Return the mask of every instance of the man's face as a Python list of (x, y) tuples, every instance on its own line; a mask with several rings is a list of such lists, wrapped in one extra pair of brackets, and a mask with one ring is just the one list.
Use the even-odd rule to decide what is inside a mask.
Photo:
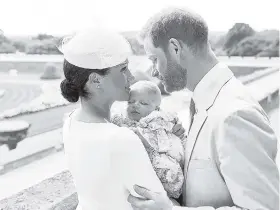
[(164, 85), (167, 92), (179, 91), (180, 90), (184, 89), (186, 86), (186, 79), (187, 81), (186, 73), (186, 69), (182, 68), (182, 67), (178, 62), (178, 61), (171, 56), (169, 52), (166, 52), (160, 47), (155, 48), (151, 39), (147, 37), (144, 41), (144, 46), (146, 53), (153, 64), (153, 67), (152, 76), (156, 77), (160, 80), (161, 80)]

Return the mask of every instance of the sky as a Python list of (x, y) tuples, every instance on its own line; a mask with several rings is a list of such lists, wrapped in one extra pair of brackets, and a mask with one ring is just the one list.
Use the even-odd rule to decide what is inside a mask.
[(280, 29), (280, 21), (279, 0), (136, 0), (41, 0), (0, 0), (1, 9), (0, 14), (0, 27), (6, 35), (35, 35), (39, 33), (45, 33), (55, 35), (65, 35), (77, 30), (94, 26), (98, 24), (104, 25), (118, 31), (139, 31), (149, 17), (161, 9), (168, 6), (183, 6), (191, 9), (197, 12), (205, 19), (208, 24), (210, 31), (227, 31), (237, 22), (241, 22), (248, 23), (254, 30), (276, 29)]

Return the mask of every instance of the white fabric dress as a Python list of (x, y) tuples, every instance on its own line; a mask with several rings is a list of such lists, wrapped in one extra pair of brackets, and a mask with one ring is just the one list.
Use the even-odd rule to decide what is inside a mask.
[(65, 119), (63, 130), (63, 138), (66, 158), (68, 162), (68, 166), (73, 178), (74, 183), (78, 194), (79, 204), (77, 209), (82, 210), (132, 210), (131, 205), (127, 202), (127, 198), (130, 193), (137, 196), (133, 189), (133, 185), (137, 184), (157, 192), (164, 192), (163, 187), (154, 170), (147, 153), (142, 143), (136, 134), (127, 128), (122, 128), (110, 123), (86, 123), (75, 120), (73, 114)]

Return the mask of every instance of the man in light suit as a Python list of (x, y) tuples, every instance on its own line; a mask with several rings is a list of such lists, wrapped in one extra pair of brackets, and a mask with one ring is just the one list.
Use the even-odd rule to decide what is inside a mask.
[(208, 41), (208, 28), (206, 23), (198, 14), (179, 8), (170, 8), (162, 11), (150, 19), (144, 28), (141, 36), (148, 56), (153, 61), (154, 75), (161, 79), (167, 91), (172, 92), (187, 88), (194, 93), (191, 102), (191, 117), (192, 121), (188, 135), (185, 154), (185, 180), (181, 206), (174, 206), (166, 195), (151, 191), (135, 184), (135, 191), (147, 199), (139, 198), (130, 195), (128, 199), (134, 209), (185, 210), (242, 209), (257, 210), (255, 209), (274, 210), (279, 210), (279, 173), (275, 161), (277, 150), (277, 138), (270, 125), (269, 119), (257, 101), (252, 98), (243, 85), (233, 74), (227, 66), (220, 63), (212, 51)]

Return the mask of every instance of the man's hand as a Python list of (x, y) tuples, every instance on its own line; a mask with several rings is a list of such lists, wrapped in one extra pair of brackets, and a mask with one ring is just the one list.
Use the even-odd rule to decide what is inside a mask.
[(166, 193), (159, 193), (153, 192), (145, 188), (135, 185), (134, 184), (134, 188), (135, 192), (145, 198), (140, 198), (129, 195), (128, 200), (129, 204), (130, 203), (134, 210), (172, 210), (173, 206), (173, 204), (171, 201), (168, 197)]
[(173, 133), (174, 134), (181, 139), (183, 139), (185, 136), (185, 130), (182, 125), (182, 123), (178, 120), (180, 119), (176, 118), (176, 121), (172, 131)]

